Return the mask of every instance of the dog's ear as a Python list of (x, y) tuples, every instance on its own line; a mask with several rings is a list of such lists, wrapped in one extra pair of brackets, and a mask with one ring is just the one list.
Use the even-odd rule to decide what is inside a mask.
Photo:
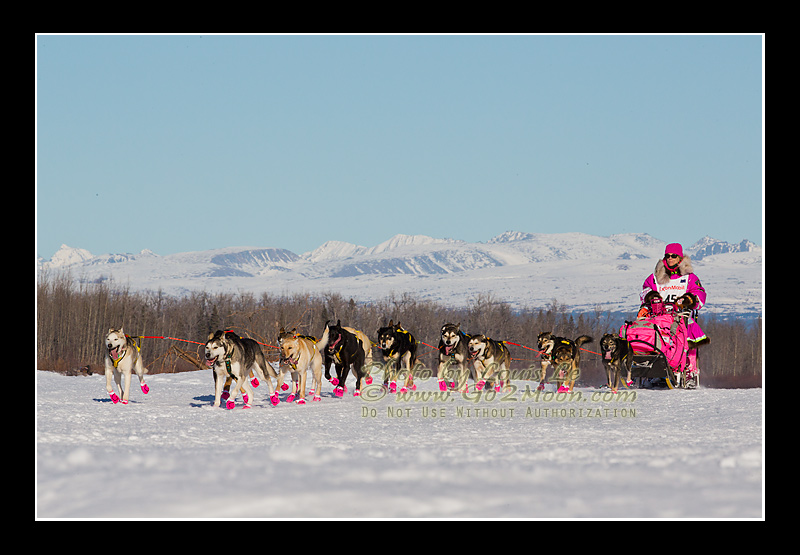
[(293, 328), (291, 333), (293, 334), (293, 338), (297, 339), (296, 338), (298, 337), (298, 333), (296, 328), (297, 327)]
[(125, 335), (123, 327), (121, 326), (118, 331), (119, 331), (120, 334), (124, 336)]
[(208, 337), (208, 341), (212, 340), (214, 338), (215, 334), (213, 333), (209, 333)]

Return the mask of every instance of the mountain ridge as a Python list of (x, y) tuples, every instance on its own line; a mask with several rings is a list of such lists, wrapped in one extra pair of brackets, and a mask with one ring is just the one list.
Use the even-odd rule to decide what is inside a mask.
[[(399, 291), (412, 291), (424, 298), (463, 304), (470, 297), (489, 290), (513, 305), (522, 306), (529, 302), (541, 303), (555, 298), (575, 309), (590, 310), (596, 306), (627, 310), (638, 302), (638, 289), (661, 255), (666, 243), (645, 233), (627, 233), (602, 237), (579, 233), (543, 234), (509, 231), (482, 242), (471, 243), (456, 239), (400, 234), (371, 247), (334, 240), (327, 241), (315, 249), (299, 255), (279, 247), (230, 247), (161, 256), (148, 250), (137, 253), (92, 255), (88, 250), (63, 245), (50, 261), (38, 260), (39, 270), (67, 270), (79, 274), (81, 281), (113, 281), (128, 283), (136, 289), (162, 290), (178, 296), (195, 290), (268, 292), (277, 293), (334, 291), (367, 300)], [(762, 272), (762, 248), (747, 240), (731, 244), (706, 236), (684, 250), (693, 256), (695, 271), (705, 281), (711, 279), (721, 312), (757, 312), (761, 310)]]

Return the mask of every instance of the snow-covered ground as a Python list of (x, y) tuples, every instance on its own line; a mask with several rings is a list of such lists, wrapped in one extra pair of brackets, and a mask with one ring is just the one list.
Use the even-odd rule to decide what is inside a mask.
[[(286, 403), (271, 407), (265, 385), (260, 386), (251, 410), (213, 408), (212, 375), (207, 371), (147, 376), (150, 394), (143, 395), (134, 376), (130, 405), (112, 404), (106, 393), (104, 376), (70, 377), (37, 370), (36, 446), (36, 518), (45, 518), (557, 518), (764, 518), (764, 422), (763, 389), (674, 391), (635, 390), (635, 395), (611, 396), (592, 388), (577, 388), (580, 398), (525, 397), (526, 382), (518, 382), (519, 390), (506, 398), (465, 399), (456, 394), (445, 400), (351, 397), (335, 398), (326, 382), (322, 401), (302, 406)], [(419, 382), (418, 393), (438, 391), (433, 380)]]

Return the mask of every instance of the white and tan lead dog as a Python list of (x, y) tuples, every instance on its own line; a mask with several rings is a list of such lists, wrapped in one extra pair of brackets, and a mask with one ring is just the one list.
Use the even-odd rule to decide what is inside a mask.
[[(123, 404), (128, 404), (132, 372), (135, 371), (139, 379), (143, 394), (149, 393), (149, 388), (145, 382), (144, 376), (149, 370), (144, 367), (139, 348), (131, 337), (125, 335), (124, 330), (120, 328), (110, 328), (105, 338), (106, 348), (105, 364), (106, 386), (107, 391), (113, 403), (118, 403), (121, 395)], [(119, 389), (119, 397), (114, 390), (112, 383), (112, 376)], [(124, 387), (121, 383), (124, 376)]]

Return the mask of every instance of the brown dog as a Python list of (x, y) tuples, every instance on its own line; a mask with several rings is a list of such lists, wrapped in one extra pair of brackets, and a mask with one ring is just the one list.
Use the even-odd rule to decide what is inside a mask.
[(628, 342), (624, 339), (614, 334), (609, 333), (603, 336), (600, 343), (602, 358), (606, 370), (607, 380), (607, 384), (615, 394), (618, 390), (622, 379), (621, 375), (623, 370), (627, 371), (626, 385), (631, 385), (631, 375), (632, 351)]
[(474, 372), (475, 388), (480, 391), (488, 381), (492, 381), (497, 392), (501, 391), (503, 387), (511, 385), (509, 377), (511, 358), (509, 350), (502, 341), (496, 341), (480, 334), (471, 336), (468, 343), (469, 349), (469, 358), (474, 361)]
[(567, 392), (571, 391), (579, 374), (580, 356), (580, 346), (593, 341), (592, 337), (585, 335), (581, 335), (573, 341), (565, 338), (556, 336), (549, 332), (543, 332), (538, 335), (538, 344), (542, 359), (542, 370), (539, 390), (543, 390), (547, 367), (553, 365), (555, 370), (555, 380), (559, 385), (558, 392)]
[(295, 328), (288, 332), (281, 328), (278, 336), (278, 340), (281, 354), (281, 364), (289, 365), (292, 377), (293, 389), (288, 399), (289, 403), (294, 399), (295, 395), (299, 395), (298, 404), (305, 404), (305, 396), (308, 370), (311, 369), (313, 378), (312, 387), (309, 393), (312, 397), (312, 401), (320, 401), (322, 370), (322, 356), (317, 347), (315, 337), (299, 335)]

